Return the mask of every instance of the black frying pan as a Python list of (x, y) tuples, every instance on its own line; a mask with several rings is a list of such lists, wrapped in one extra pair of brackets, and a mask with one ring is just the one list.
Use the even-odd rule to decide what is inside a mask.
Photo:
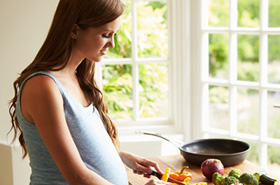
[(247, 157), (251, 146), (247, 143), (242, 141), (230, 139), (204, 139), (194, 140), (183, 144), (183, 145), (179, 146), (174, 142), (156, 133), (145, 132), (141, 132), (141, 133), (154, 136), (159, 137), (175, 145), (179, 149), (181, 154), (185, 159), (186, 161), (195, 165), (200, 166), (203, 161), (209, 158), (218, 159), (222, 162), (225, 167), (232, 166), (239, 164), (244, 161)]

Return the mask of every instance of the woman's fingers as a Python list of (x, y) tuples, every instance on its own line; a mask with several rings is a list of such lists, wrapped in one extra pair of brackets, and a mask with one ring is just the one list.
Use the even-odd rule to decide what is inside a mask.
[(160, 169), (157, 163), (147, 159), (142, 159), (144, 160), (139, 161), (139, 167), (138, 165), (139, 169), (137, 170), (143, 171), (145, 173), (151, 174), (152, 172), (152, 167), (156, 169), (156, 171), (157, 171), (162, 174), (163, 173)]
[(150, 178), (152, 176), (148, 174), (144, 174), (143, 176), (147, 178)]
[(134, 173), (139, 175), (148, 174), (146, 173), (141, 170), (133, 170), (133, 174)]

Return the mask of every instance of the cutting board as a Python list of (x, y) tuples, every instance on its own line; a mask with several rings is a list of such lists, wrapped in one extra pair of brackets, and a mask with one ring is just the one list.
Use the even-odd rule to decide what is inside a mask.
[[(181, 155), (172, 155), (170, 156), (166, 156), (154, 157), (148, 158), (158, 163), (161, 168), (164, 172), (167, 167), (171, 169), (171, 172), (178, 171), (184, 166), (189, 166), (189, 168), (187, 171), (191, 173), (193, 178), (192, 179), (189, 183), (191, 185), (200, 182), (206, 182), (210, 185), (214, 184), (206, 178), (203, 175), (199, 166), (188, 164), (185, 160)], [(229, 172), (233, 169), (240, 169), (244, 174), (244, 172), (253, 174), (254, 173), (261, 170), (261, 168), (255, 164), (246, 160), (245, 161), (238, 165), (231, 167), (229, 167), (225, 168), (225, 174), (223, 175), (227, 176)], [(142, 177), (144, 176), (134, 174), (130, 169), (127, 169), (129, 181), (130, 185), (144, 185), (149, 179)], [(277, 177), (270, 174), (268, 174), (272, 177), (276, 178)], [(280, 181), (278, 176), (278, 181)], [(150, 177), (153, 178), (157, 178), (155, 177)]]

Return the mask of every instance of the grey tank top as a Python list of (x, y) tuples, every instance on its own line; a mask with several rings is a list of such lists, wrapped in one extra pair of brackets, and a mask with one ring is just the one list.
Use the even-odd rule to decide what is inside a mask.
[(77, 101), (73, 97), (54, 76), (46, 72), (41, 71), (33, 74), (24, 80), (20, 88), (16, 109), (16, 115), (19, 123), (22, 129), (25, 142), (30, 160), (30, 165), (32, 172), (30, 178), (30, 185), (41, 185), (45, 184), (60, 185), (67, 185), (66, 181), (59, 170), (45, 145), (35, 125), (29, 122), (23, 117), (20, 104), (20, 97), (22, 88), (27, 80), (36, 75), (46, 75), (53, 79), (57, 85), (63, 98), (65, 116), (69, 129), (83, 161), (87, 167), (112, 183), (118, 185), (128, 185), (127, 173), (118, 153), (115, 148), (100, 118), (99, 114), (95, 106), (85, 108)]

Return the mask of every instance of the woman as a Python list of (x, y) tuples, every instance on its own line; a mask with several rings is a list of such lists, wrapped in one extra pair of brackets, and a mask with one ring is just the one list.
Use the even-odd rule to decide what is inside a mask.
[[(107, 108), (103, 101), (103, 97), (94, 79), (94, 71), (95, 63), (101, 61), (102, 56), (106, 54), (107, 49), (114, 47), (114, 36), (120, 25), (121, 21), (120, 17), (123, 12), (124, 7), (120, 0), (60, 0), (50, 29), (46, 39), (32, 63), (24, 69), (18, 78), (14, 83), (15, 95), (11, 101), (10, 110), (15, 137), (19, 134), (19, 139), (24, 152), (24, 156), (29, 155), (32, 172), (30, 179), (30, 184), (70, 184), (77, 185), (81, 184), (100, 185), (112, 184), (123, 185), (128, 184), (124, 163), (136, 173), (141, 174), (149, 174), (153, 168), (162, 173), (158, 166), (155, 162), (127, 153), (119, 151), (119, 143), (116, 127), (107, 114)], [(146, 184), (171, 184), (161, 181), (151, 180)]]

